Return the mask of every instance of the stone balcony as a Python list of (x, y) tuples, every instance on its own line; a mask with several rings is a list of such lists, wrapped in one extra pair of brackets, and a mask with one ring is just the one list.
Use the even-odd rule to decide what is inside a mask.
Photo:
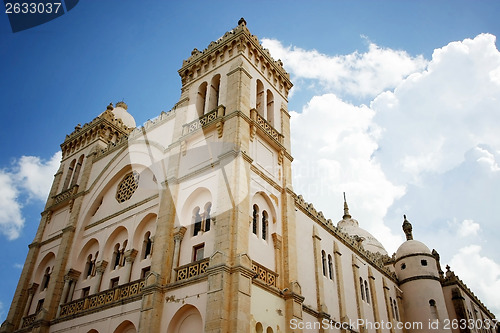
[(256, 279), (260, 280), (261, 281), (270, 286), (277, 287), (277, 280), (278, 274), (275, 272), (269, 269), (254, 261), (252, 261), (252, 271), (256, 273)]
[(118, 305), (138, 299), (142, 296), (142, 290), (145, 285), (145, 280), (141, 279), (104, 291), (75, 300), (62, 305), (61, 306), (59, 318), (63, 318), (78, 315), (83, 315), (95, 309), (112, 307)]
[(181, 281), (185, 280), (205, 274), (206, 270), (209, 266), (209, 258), (204, 258), (206, 259), (199, 260), (186, 265), (180, 266), (176, 269), (177, 274), (176, 275), (176, 281)]

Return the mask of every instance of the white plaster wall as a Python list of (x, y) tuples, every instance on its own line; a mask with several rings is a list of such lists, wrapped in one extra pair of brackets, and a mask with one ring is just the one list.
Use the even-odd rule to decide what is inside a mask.
[[(268, 326), (271, 327), (274, 332), (278, 332), (278, 327), (283, 333), (288, 325), (285, 318), (285, 303), (283, 299), (267, 291), (256, 285), (252, 284), (251, 289), (251, 304), (250, 306), (252, 318), (255, 322), (253, 325), (258, 322), (262, 323), (265, 333)], [(251, 327), (251, 331), (255, 332), (255, 327)]]

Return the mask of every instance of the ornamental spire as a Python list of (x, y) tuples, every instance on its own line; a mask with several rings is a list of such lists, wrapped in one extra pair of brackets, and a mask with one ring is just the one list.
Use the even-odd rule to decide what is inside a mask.
[(345, 192), (343, 192), (344, 200), (344, 214), (343, 219), (350, 219), (351, 217), (351, 216), (349, 212), (348, 204), (347, 204)]
[(404, 216), (404, 221), (402, 227), (405, 234), (407, 240), (413, 240), (412, 229), (412, 225), (407, 219), (405, 214)]

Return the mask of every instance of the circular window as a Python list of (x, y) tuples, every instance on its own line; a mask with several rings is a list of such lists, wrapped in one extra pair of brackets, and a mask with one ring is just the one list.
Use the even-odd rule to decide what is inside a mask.
[(134, 172), (127, 174), (123, 179), (118, 186), (116, 196), (116, 200), (121, 203), (130, 199), (134, 193), (138, 186), (139, 182), (139, 175), (138, 173), (134, 171)]

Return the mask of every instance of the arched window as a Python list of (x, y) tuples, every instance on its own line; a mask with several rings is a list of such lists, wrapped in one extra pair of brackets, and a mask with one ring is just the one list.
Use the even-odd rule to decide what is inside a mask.
[(197, 95), (196, 104), (196, 108), (198, 117), (202, 117), (205, 111), (206, 98), (207, 88), (207, 83), (205, 82), (199, 86)]
[(269, 90), (267, 90), (267, 119), (271, 126), (274, 126), (274, 98), (273, 93)]
[(121, 265), (121, 256), (120, 245), (121, 244), (117, 243), (114, 248), (113, 256), (114, 258), (113, 264), (113, 268), (115, 269), (119, 266)]
[(211, 224), (211, 218), (210, 214), (212, 205), (209, 201), (205, 206), (204, 219), (204, 231), (206, 232), (210, 230)]
[(77, 162), (74, 170), (72, 179), (71, 184), (71, 186), (77, 184), (80, 171), (83, 163), (84, 155), (81, 155), (79, 158), (78, 162)]
[(363, 280), (360, 276), (359, 281), (360, 279), (360, 286), (361, 296), (362, 300), (365, 300), (364, 287)]
[(390, 302), (391, 310), (393, 318), (395, 318), (395, 315), (394, 304), (391, 296), (390, 298)]
[(322, 267), (323, 275), (326, 276), (327, 274), (327, 263), (326, 254), (324, 250), (323, 249), (321, 253), (322, 255)]
[(328, 265), (329, 277), (332, 281), (333, 279), (333, 267), (332, 258), (330, 254), (328, 256)]
[(143, 259), (146, 259), (152, 252), (152, 243), (151, 234), (149, 231), (145, 234), (143, 244)]
[(256, 332), (259, 333), (263, 333), (263, 326), (259, 321), (256, 325)]
[(92, 276), (94, 268), (94, 262), (92, 259), (92, 254), (88, 254), (90, 255), (87, 258), (86, 267), (85, 265), (85, 270), (86, 278), (88, 278), (90, 276)]
[(264, 111), (265, 104), (264, 97), (265, 99), (264, 92), (264, 87), (261, 81), (257, 79), (256, 94), (256, 108), (257, 112), (261, 117), (265, 118)]
[(73, 172), (76, 163), (76, 159), (74, 159), (70, 164), (70, 165), (67, 172), (63, 187), (63, 191), (67, 189), (68, 189)]
[(395, 298), (393, 301), (394, 305), (394, 309), (396, 320), (399, 321), (399, 315), (398, 311), (397, 302)]
[(42, 282), (42, 286), (41, 291), (47, 289), (50, 281), (50, 276), (51, 272), (50, 271), (50, 267), (47, 267), (44, 274)]
[(370, 303), (370, 297), (368, 285), (367, 281), (365, 279), (364, 283), (365, 287), (365, 291), (366, 299), (367, 303)]
[(220, 80), (221, 76), (218, 74), (212, 78), (210, 87), (209, 102), (208, 111), (212, 111), (212, 110), (216, 109), (219, 104), (219, 98)]
[(433, 320), (439, 320), (439, 318), (436, 303), (434, 299), (430, 299), (429, 302), (430, 307), (431, 317)]
[(252, 226), (252, 230), (253, 234), (257, 235), (258, 225), (258, 218), (259, 209), (257, 205), (253, 205), (253, 215)]
[(196, 236), (202, 229), (202, 219), (200, 213), (200, 208), (198, 207), (196, 207), (194, 213), (194, 225), (193, 236)]
[(268, 216), (267, 211), (263, 211), (262, 215), (262, 219), (261, 232), (262, 230), (261, 236), (263, 240), (267, 240), (268, 219)]

